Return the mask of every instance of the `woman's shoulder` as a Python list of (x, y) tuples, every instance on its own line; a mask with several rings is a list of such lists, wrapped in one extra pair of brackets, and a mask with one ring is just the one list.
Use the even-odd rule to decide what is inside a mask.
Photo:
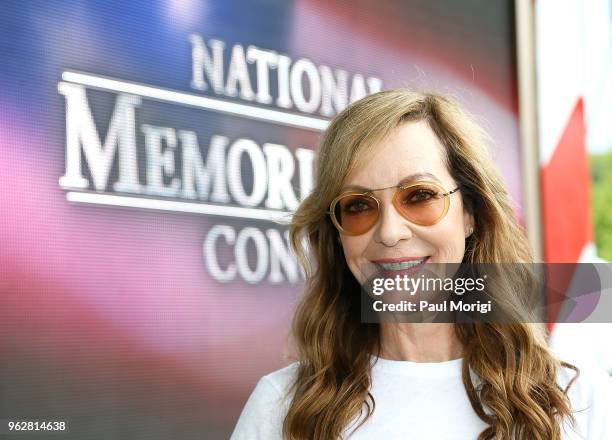
[(266, 383), (270, 385), (280, 394), (285, 394), (293, 382), (299, 366), (299, 362), (293, 362), (286, 366), (265, 375), (259, 380), (258, 385), (261, 383)]
[(558, 370), (558, 383), (562, 389), (570, 385), (568, 392), (580, 397), (586, 398), (612, 391), (612, 377), (602, 368), (593, 361), (582, 359), (562, 358), (561, 360), (578, 368), (578, 373), (572, 368), (564, 366)]
[(299, 363), (295, 362), (261, 377), (255, 386), (242, 411), (231, 438), (232, 440), (253, 439), (282, 439), (282, 426), (284, 417), (289, 407), (290, 401), (288, 392), (295, 377)]
[(299, 366), (299, 362), (294, 362), (284, 367), (262, 376), (257, 383), (246, 405), (253, 404), (260, 405), (272, 402), (278, 404), (281, 398), (286, 405), (288, 397), (288, 392), (294, 380)]
[(569, 386), (567, 392), (577, 423), (576, 429), (572, 430), (583, 436), (578, 438), (598, 439), (602, 438), (612, 438), (612, 378), (600, 367), (591, 361), (580, 359), (566, 359), (562, 360), (578, 368), (579, 372), (578, 377), (572, 368), (563, 366), (558, 372), (558, 385), (564, 390)]

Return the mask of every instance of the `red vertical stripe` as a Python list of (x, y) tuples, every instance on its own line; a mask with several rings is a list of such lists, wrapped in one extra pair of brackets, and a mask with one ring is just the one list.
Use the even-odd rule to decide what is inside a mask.
[(585, 132), (583, 100), (579, 99), (576, 104), (562, 136), (550, 161), (541, 171), (541, 182), (543, 205), (544, 245), (544, 257), (546, 262), (577, 262), (584, 247), (593, 238), (590, 205), (590, 175), (585, 142)]
[[(544, 237), (544, 258), (547, 263), (569, 263), (578, 262), (585, 245), (593, 239), (590, 203), (590, 174), (585, 141), (584, 107), (582, 97), (577, 102), (556, 148), (549, 162), (541, 171), (542, 210)], [(556, 278), (549, 281), (548, 300), (550, 307), (548, 316), (549, 320), (549, 329), (551, 329), (559, 312), (560, 296), (566, 291), (572, 279), (572, 274), (562, 270), (549, 270), (547, 276)], [(559, 279), (560, 274), (564, 274), (563, 279)]]

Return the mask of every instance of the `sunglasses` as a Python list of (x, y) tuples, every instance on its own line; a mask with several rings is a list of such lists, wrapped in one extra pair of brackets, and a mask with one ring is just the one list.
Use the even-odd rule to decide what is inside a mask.
[(372, 195), (373, 192), (392, 188), (396, 189), (392, 199), (392, 203), (398, 212), (406, 219), (415, 224), (423, 226), (430, 226), (439, 222), (448, 212), (450, 204), (450, 195), (459, 190), (461, 185), (451, 191), (446, 192), (443, 187), (436, 183), (428, 181), (421, 181), (413, 183), (404, 184), (383, 188), (369, 190), (364, 192), (352, 191), (346, 192), (333, 199), (328, 212), (335, 226), (341, 233), (349, 235), (360, 235), (369, 231), (377, 222), (380, 215), (381, 202)]

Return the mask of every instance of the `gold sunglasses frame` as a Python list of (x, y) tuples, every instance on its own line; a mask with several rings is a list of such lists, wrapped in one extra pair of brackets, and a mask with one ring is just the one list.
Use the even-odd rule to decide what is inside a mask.
[[(330, 205), (329, 210), (325, 213), (329, 214), (334, 225), (342, 234), (353, 236), (361, 235), (366, 233), (374, 227), (378, 221), (380, 216), (380, 200), (372, 195), (373, 192), (392, 188), (396, 188), (392, 200), (393, 205), (401, 216), (412, 223), (422, 226), (433, 226), (443, 219), (447, 213), (450, 207), (450, 195), (458, 191), (463, 185), (459, 185), (456, 189), (447, 192), (441, 184), (431, 181), (422, 180), (408, 184), (401, 184), (383, 188), (373, 189), (364, 192), (356, 191), (348, 191), (341, 194), (334, 198)], [(445, 206), (440, 216), (432, 223), (422, 224), (409, 219), (402, 214), (401, 210), (397, 209), (396, 198), (400, 190), (407, 189), (424, 184), (432, 185), (440, 189), (442, 193), (438, 197), (444, 197)], [(335, 210), (337, 204), (343, 197), (354, 195), (366, 196), (376, 201), (378, 212), (376, 220), (368, 229), (360, 233), (351, 233), (344, 230), (336, 219)]]

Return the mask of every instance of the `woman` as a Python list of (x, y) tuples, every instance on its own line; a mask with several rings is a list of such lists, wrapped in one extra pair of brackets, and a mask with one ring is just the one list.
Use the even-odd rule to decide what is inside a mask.
[[(377, 269), (393, 273), (421, 263), (466, 263), (533, 262), (523, 229), (518, 225), (502, 178), (490, 158), (482, 131), (451, 98), (397, 89), (372, 94), (349, 106), (333, 120), (326, 132), (319, 152), (316, 186), (293, 216), (290, 231), (291, 242), (307, 274), (305, 290), (294, 317), (293, 334), (300, 361), (263, 377), (248, 400), (233, 434), (232, 439), (378, 439), (408, 438), (423, 439), (537, 439), (612, 438), (612, 430), (604, 414), (611, 409), (612, 387), (601, 372), (587, 374), (570, 364), (557, 359), (547, 347), (544, 327), (538, 324), (452, 323), (362, 323), (360, 319), (360, 288)], [(433, 197), (440, 201), (423, 211), (403, 204), (409, 188), (422, 190), (409, 193), (410, 200)]]

